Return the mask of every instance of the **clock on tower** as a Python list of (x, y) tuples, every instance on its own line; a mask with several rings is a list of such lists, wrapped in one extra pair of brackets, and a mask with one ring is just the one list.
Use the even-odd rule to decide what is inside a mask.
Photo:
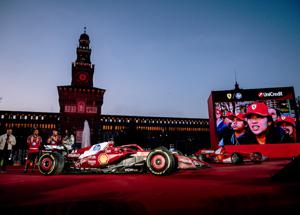
[(78, 72), (76, 76), (77, 76), (76, 79), (77, 82), (80, 83), (88, 83), (89, 81), (89, 74), (86, 72)]

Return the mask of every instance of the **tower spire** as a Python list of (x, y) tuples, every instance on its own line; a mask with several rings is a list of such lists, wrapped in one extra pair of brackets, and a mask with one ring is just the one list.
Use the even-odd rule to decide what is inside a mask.
[(235, 90), (239, 90), (240, 88), (239, 89), (239, 84), (237, 83), (237, 79), (236, 70), (234, 70), (235, 76)]
[(86, 33), (86, 31), (87, 27), (85, 25), (84, 30), (85, 35)]

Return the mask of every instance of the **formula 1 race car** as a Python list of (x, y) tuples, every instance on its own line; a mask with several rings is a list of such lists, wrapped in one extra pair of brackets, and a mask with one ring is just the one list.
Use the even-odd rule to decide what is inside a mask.
[(97, 173), (136, 173), (147, 172), (148, 170), (155, 175), (167, 175), (178, 169), (197, 169), (210, 166), (206, 162), (182, 155), (181, 153), (177, 151), (171, 152), (164, 147), (159, 147), (153, 150), (147, 151), (142, 148), (138, 145), (134, 144), (119, 146), (114, 146), (113, 140), (108, 142), (99, 143), (88, 147), (75, 150), (68, 153), (63, 146), (53, 146), (49, 145), (43, 151), (38, 163), (38, 167), (40, 172), (45, 175), (52, 175), (59, 174), (64, 171), (67, 172), (78, 172), (82, 173), (86, 172)]
[(230, 153), (226, 151), (225, 147), (219, 147), (218, 149), (214, 150), (204, 149), (200, 150), (194, 154), (198, 159), (206, 162), (223, 163), (240, 164), (244, 162), (249, 162), (260, 163), (264, 160), (267, 159), (259, 152), (246, 153), (242, 152), (234, 152)]

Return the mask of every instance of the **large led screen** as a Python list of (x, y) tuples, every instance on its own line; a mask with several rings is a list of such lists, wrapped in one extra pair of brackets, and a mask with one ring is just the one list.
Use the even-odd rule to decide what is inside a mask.
[(217, 146), (256, 144), (269, 144), (292, 143), (297, 142), (297, 120), (296, 105), (294, 91), (293, 87), (283, 87), (279, 88), (245, 89), (239, 89), (224, 91), (212, 91), (209, 100), (209, 105), (210, 125), (212, 145)]

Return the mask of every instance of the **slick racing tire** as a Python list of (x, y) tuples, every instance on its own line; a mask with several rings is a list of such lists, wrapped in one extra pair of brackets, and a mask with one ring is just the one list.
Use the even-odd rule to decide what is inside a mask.
[(252, 162), (257, 163), (261, 163), (262, 161), (263, 156), (262, 155), (260, 152), (253, 152), (252, 154), (251, 152), (250, 158)]
[(62, 155), (56, 152), (52, 153), (47, 153), (42, 155), (39, 160), (38, 167), (40, 172), (45, 175), (53, 175), (60, 174), (62, 171), (64, 167), (64, 159)]
[(242, 155), (236, 152), (234, 152), (231, 156), (231, 160), (232, 164), (239, 164), (243, 163), (243, 159)]
[(174, 157), (165, 147), (160, 147), (155, 149), (151, 152), (149, 154), (147, 157), (146, 162), (147, 167), (153, 175), (167, 175), (174, 171), (176, 165)]

